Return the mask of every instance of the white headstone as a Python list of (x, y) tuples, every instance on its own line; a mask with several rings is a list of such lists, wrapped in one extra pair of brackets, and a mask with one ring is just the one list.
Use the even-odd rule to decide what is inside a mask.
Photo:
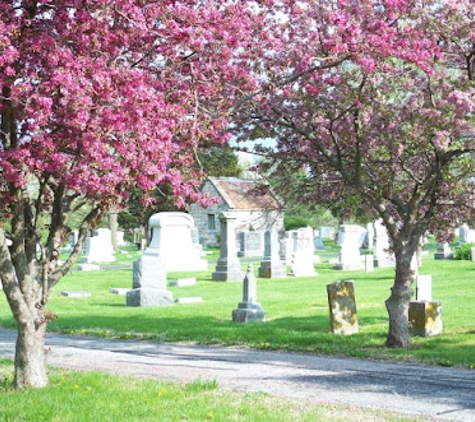
[(293, 232), (293, 238), (294, 242), (293, 253), (291, 264), (291, 275), (299, 277), (302, 276), (310, 276), (317, 275), (314, 265), (315, 259), (315, 250), (313, 240), (313, 230), (304, 229), (300, 229)]
[(110, 236), (108, 236), (103, 232), (99, 232), (99, 234), (93, 237), (88, 237), (86, 240), (85, 255), (81, 258), (81, 262), (85, 263), (102, 262), (114, 262), (115, 258)]
[(388, 267), (395, 267), (395, 262), (394, 255), (390, 251), (390, 246), (389, 237), (386, 228), (383, 224), (382, 219), (378, 219), (374, 224), (375, 237), (374, 254), (374, 265), (381, 268)]
[(416, 300), (420, 302), (423, 301), (428, 301), (426, 302), (432, 301), (432, 275), (422, 275), (418, 274), (416, 278)]
[(194, 228), (194, 221), (192, 216), (186, 213), (180, 212), (163, 212), (152, 215), (149, 221), (149, 225), (152, 229), (152, 239), (149, 246), (143, 254), (160, 256), (160, 258), (164, 260), (167, 272), (174, 271), (207, 271), (207, 261), (201, 258), (200, 252), (196, 247), (192, 240), (191, 228)]
[(360, 247), (363, 239), (361, 227), (356, 225), (341, 225), (339, 228), (338, 237), (338, 241), (337, 243), (340, 248), (339, 260), (334, 268), (341, 270), (357, 270), (364, 269), (360, 252)]

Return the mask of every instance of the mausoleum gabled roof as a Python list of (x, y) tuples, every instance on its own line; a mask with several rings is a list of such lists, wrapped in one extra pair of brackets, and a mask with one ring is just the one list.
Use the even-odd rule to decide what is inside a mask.
[(214, 186), (226, 204), (230, 209), (241, 210), (281, 210), (284, 208), (282, 203), (265, 182), (261, 180), (249, 179), (241, 179), (233, 177), (209, 177), (208, 179)]

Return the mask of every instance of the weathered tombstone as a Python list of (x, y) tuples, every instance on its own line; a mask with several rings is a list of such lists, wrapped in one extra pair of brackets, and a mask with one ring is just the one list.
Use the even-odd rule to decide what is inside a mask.
[(239, 233), (239, 239), (240, 249), (238, 252), (238, 257), (261, 256), (264, 254), (264, 236), (262, 231), (245, 231)]
[(243, 281), (243, 300), (238, 304), (238, 308), (232, 311), (232, 320), (235, 322), (264, 322), (266, 315), (265, 311), (261, 309), (260, 303), (257, 302), (257, 281), (253, 271), (252, 264), (249, 264), (246, 274)]
[(418, 274), (416, 277), (416, 301), (420, 302), (423, 301), (432, 301), (432, 275), (424, 275)]
[(153, 307), (167, 306), (173, 304), (174, 300), (173, 293), (167, 290), (167, 276), (165, 263), (163, 259), (156, 255), (155, 251), (147, 249), (144, 253), (142, 257), (134, 261), (133, 266), (133, 288), (126, 293), (126, 302), (127, 306)]
[(244, 274), (241, 268), (241, 263), (237, 257), (236, 248), (236, 232), (235, 234), (236, 217), (229, 213), (224, 212), (220, 214), (221, 233), (220, 248), (220, 256), (217, 262), (215, 272), (212, 273), (212, 280), (217, 281), (226, 281), (230, 282), (235, 281), (242, 281)]
[(475, 247), (471, 247), (473, 248), (470, 248), (470, 257), (472, 262), (474, 262), (475, 260)]
[(395, 267), (395, 260), (393, 256), (390, 251), (390, 245), (389, 238), (386, 227), (383, 224), (381, 218), (374, 223), (375, 238), (374, 251), (374, 266), (380, 268)]
[(449, 245), (447, 242), (439, 242), (438, 244), (438, 248), (434, 255), (434, 259), (438, 260), (447, 259), (451, 259), (453, 258), (453, 254)]
[(442, 331), (442, 307), (441, 302), (433, 301), (415, 301), (410, 302), (409, 313), (409, 327), (411, 335), (415, 336), (428, 337), (440, 334)]
[(286, 278), (286, 267), (280, 258), (278, 250), (279, 246), (278, 234), (276, 230), (267, 230), (264, 235), (264, 242), (265, 246), (264, 257), (260, 264), (259, 271), (259, 277), (266, 278)]
[(153, 231), (152, 239), (147, 250), (164, 260), (167, 272), (176, 271), (206, 271), (208, 265), (207, 261), (201, 258), (201, 254), (192, 241), (192, 237), (191, 230), (194, 226), (194, 221), (192, 216), (183, 212), (161, 212), (150, 216), (149, 225)]
[(294, 250), (291, 263), (291, 271), (290, 275), (298, 277), (313, 276), (318, 275), (314, 268), (315, 257), (313, 241), (313, 231), (305, 229), (293, 231), (294, 246)]
[(362, 259), (360, 253), (361, 237), (361, 227), (354, 225), (341, 225), (338, 234), (338, 240), (337, 244), (341, 247), (338, 261), (334, 268), (340, 270), (358, 270), (363, 269)]
[(354, 281), (352, 280), (342, 280), (327, 284), (327, 290), (332, 333), (336, 334), (349, 335), (357, 333), (359, 329), (358, 325), (356, 307)]

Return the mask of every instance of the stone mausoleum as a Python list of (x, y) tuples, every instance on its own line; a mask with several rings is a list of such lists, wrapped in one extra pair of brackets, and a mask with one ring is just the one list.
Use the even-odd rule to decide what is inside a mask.
[(203, 208), (198, 204), (190, 204), (189, 211), (199, 232), (200, 242), (206, 247), (219, 245), (220, 225), (219, 216), (223, 211), (236, 218), (236, 232), (259, 231), (272, 230), (283, 231), (284, 225), (284, 209), (283, 204), (266, 183), (259, 179), (241, 179), (233, 177), (209, 177), (204, 184), (201, 191), (213, 197), (218, 197), (220, 202), (207, 208)]

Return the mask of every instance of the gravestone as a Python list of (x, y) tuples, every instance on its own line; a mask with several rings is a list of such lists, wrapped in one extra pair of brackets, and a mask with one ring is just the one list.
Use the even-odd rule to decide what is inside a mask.
[(243, 281), (243, 300), (238, 304), (238, 308), (232, 311), (232, 320), (235, 322), (264, 322), (266, 315), (265, 311), (261, 309), (260, 303), (257, 302), (257, 281), (253, 271), (252, 264), (249, 264), (246, 274)]
[(460, 244), (471, 243), (475, 243), (475, 230), (472, 229), (465, 223), (460, 227), (459, 232), (459, 242)]
[(385, 268), (395, 267), (395, 259), (393, 255), (390, 251), (390, 245), (389, 238), (386, 227), (383, 224), (381, 218), (374, 223), (375, 240), (374, 249), (374, 267)]
[(314, 248), (317, 250), (324, 250), (325, 248), (325, 246), (323, 242), (322, 238), (318, 237), (314, 237)]
[(110, 293), (118, 295), (126, 295), (127, 292), (131, 290), (130, 288), (110, 288)]
[(100, 271), (101, 269), (100, 265), (95, 264), (81, 263), (83, 264), (79, 264), (77, 268), (78, 268), (79, 271)]
[(409, 328), (411, 335), (415, 336), (428, 337), (440, 334), (442, 331), (442, 307), (441, 302), (433, 301), (415, 301), (410, 302), (409, 311)]
[(144, 253), (142, 257), (134, 261), (133, 266), (133, 282), (132, 289), (126, 293), (126, 305), (136, 307), (154, 307), (167, 306), (173, 304), (174, 300), (173, 293), (167, 290), (167, 276), (165, 263), (163, 259), (155, 254), (155, 250), (150, 252), (148, 248)]
[(319, 227), (319, 237), (322, 239), (333, 239), (334, 237), (334, 229), (333, 227), (329, 227), (321, 226), (323, 227)]
[(298, 277), (313, 276), (318, 275), (314, 268), (315, 257), (313, 239), (313, 230), (304, 229), (300, 229), (293, 232), (294, 245), (293, 250), (294, 250), (291, 263), (291, 270), (290, 275)]
[(265, 248), (264, 257), (260, 264), (259, 271), (259, 277), (264, 278), (286, 278), (286, 267), (280, 258), (279, 253), (279, 245), (278, 234), (276, 230), (267, 230), (264, 235), (264, 240)]
[(175, 300), (176, 303), (184, 303), (188, 304), (193, 303), (198, 303), (203, 302), (203, 298), (201, 297), (180, 297)]
[[(126, 293), (126, 302), (127, 306), (154, 307), (167, 306), (173, 304), (174, 300), (173, 293), (167, 290), (167, 272), (165, 259), (160, 254), (160, 239), (156, 239), (162, 234), (159, 230), (153, 230), (150, 245), (144, 252), (142, 257), (133, 262), (133, 276), (132, 289)], [(153, 227), (157, 227), (157, 214), (150, 216), (149, 225)]]
[(169, 283), (171, 287), (172, 286), (182, 287), (195, 285), (197, 281), (195, 277), (192, 277), (188, 278), (181, 278), (173, 280)]
[(220, 248), (220, 255), (215, 270), (212, 274), (212, 281), (228, 281), (226, 282), (242, 281), (244, 274), (241, 268), (241, 263), (237, 257), (236, 248), (236, 234), (235, 230), (236, 224), (236, 218), (230, 213), (224, 212), (220, 214), (221, 233)]
[(290, 230), (292, 231), (287, 231), (284, 233), (284, 237), (280, 240), (280, 254), (281, 258), (285, 263), (287, 265), (291, 265), (294, 251), (294, 243), (293, 234), (296, 230)]
[(124, 235), (125, 235), (124, 231), (117, 231), (116, 236), (117, 234), (117, 245), (120, 246), (125, 246), (126, 244), (125, 240), (124, 239)]
[(176, 271), (206, 271), (208, 266), (207, 260), (201, 259), (201, 253), (196, 247), (192, 240), (191, 230), (194, 226), (194, 221), (192, 216), (183, 212), (160, 212), (151, 216), (149, 220), (149, 225), (152, 229), (153, 233), (151, 242), (147, 249), (148, 253), (159, 257), (164, 261), (167, 272)]
[(362, 246), (365, 249), (369, 250), (373, 250), (374, 246), (374, 239), (375, 235), (374, 224), (372, 223), (368, 223), (365, 227), (366, 231), (364, 240)]
[(420, 302), (423, 301), (432, 301), (432, 275), (424, 275), (418, 274), (416, 277), (416, 301)]
[(86, 291), (62, 291), (61, 294), (63, 296), (75, 298), (91, 297), (91, 293)]
[(372, 254), (371, 254), (364, 255), (365, 272), (374, 272), (374, 258)]
[(86, 239), (85, 254), (81, 259), (81, 263), (106, 262), (114, 262), (115, 258), (111, 240), (110, 229), (98, 229), (93, 237), (89, 237)]
[(453, 254), (449, 245), (447, 242), (439, 242), (438, 244), (438, 248), (434, 255), (434, 259), (438, 260), (447, 259), (451, 259), (453, 258)]
[(364, 229), (362, 227), (355, 225), (340, 225), (338, 235), (338, 239), (337, 243), (340, 248), (339, 260), (333, 268), (340, 270), (360, 270), (364, 269), (360, 252), (360, 247), (364, 237), (362, 234)]
[(240, 257), (259, 256), (263, 256), (264, 252), (264, 233), (261, 231), (245, 231), (239, 233), (239, 239), (240, 249), (238, 253), (239, 258)]
[(336, 334), (349, 335), (357, 333), (359, 328), (357, 318), (354, 283), (354, 280), (342, 280), (327, 284), (327, 290), (332, 333)]

